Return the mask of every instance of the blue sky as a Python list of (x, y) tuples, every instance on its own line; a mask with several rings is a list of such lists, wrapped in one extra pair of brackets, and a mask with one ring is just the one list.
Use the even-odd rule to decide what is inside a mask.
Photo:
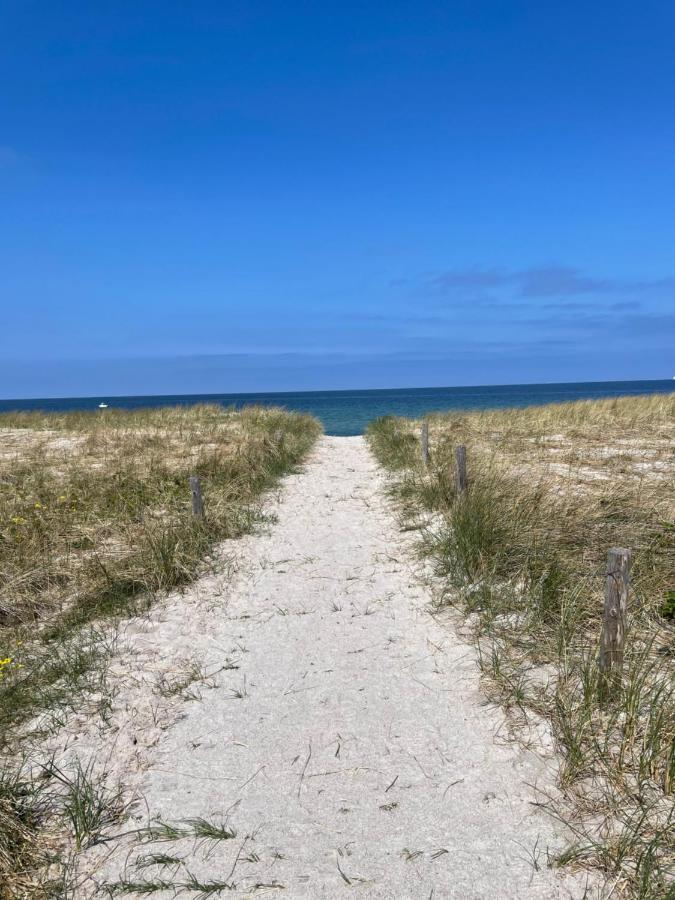
[(56, 3), (0, 0), (0, 286), (4, 318), (0, 338), (0, 397), (412, 386), (671, 377), (675, 372), (675, 55), (673, 2), (613, 3), (475, 0), (444, 2), (174, 2)]

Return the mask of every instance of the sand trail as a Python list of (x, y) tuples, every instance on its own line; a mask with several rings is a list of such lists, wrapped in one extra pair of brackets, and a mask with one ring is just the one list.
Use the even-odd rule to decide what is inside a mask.
[[(500, 738), (504, 717), (481, 697), (474, 651), (427, 611), (431, 597), (415, 569), (414, 538), (399, 531), (382, 475), (362, 438), (322, 438), (302, 471), (284, 480), (278, 499), (267, 506), (276, 519), (246, 538), (226, 545), (223, 558), (234, 552), (237, 571), (210, 575), (156, 609), (149, 621), (127, 626), (136, 692), (116, 700), (117, 738), (111, 764), (137, 797), (122, 831), (155, 820), (176, 823), (196, 816), (227, 824), (237, 833), (228, 840), (183, 840), (138, 845), (129, 837), (98, 851), (95, 882), (164, 880), (175, 885), (225, 883), (237, 886), (228, 896), (250, 896), (284, 890), (285, 897), (479, 898), (582, 897), (583, 880), (560, 876), (546, 867), (546, 851), (562, 845), (552, 820), (533, 806), (533, 785), (552, 786), (551, 763)], [(151, 675), (195, 658), (213, 678), (172, 699), (171, 718), (163, 721), (149, 698), (158, 683)], [(134, 866), (153, 852), (183, 859), (182, 864)]]

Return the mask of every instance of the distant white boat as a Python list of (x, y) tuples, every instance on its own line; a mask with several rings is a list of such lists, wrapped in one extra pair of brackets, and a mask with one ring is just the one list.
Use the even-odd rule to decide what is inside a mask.
[(108, 404), (101, 402), (98, 406), (98, 408), (103, 409), (108, 408)]

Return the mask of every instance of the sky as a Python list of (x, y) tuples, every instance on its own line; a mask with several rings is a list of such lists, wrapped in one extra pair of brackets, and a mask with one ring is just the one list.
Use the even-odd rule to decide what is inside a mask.
[(94, 395), (330, 389), (663, 378), (675, 376), (675, 3), (530, 0), (446, 0), (442, 2), (269, 2), (142, 0), (47, 2), (0, 0), (0, 396), (7, 398)]

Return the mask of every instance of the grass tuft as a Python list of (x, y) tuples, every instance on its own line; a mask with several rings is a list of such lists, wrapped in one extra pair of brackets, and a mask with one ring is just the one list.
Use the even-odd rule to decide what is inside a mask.
[(45, 768), (46, 775), (57, 779), (65, 790), (65, 795), (61, 804), (64, 817), (73, 836), (76, 851), (82, 850), (96, 843), (106, 828), (119, 820), (123, 809), (120, 789), (112, 790), (106, 786), (104, 777), (97, 777), (94, 773), (93, 762), (84, 768), (78, 759), (75, 764), (74, 775), (68, 775), (53, 764)]

